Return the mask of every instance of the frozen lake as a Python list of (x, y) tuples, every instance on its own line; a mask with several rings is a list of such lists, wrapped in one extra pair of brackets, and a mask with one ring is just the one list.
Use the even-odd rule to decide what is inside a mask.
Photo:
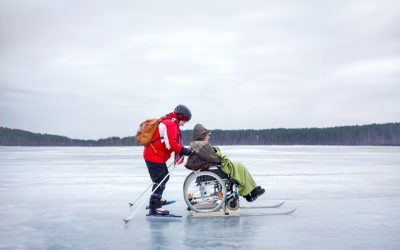
[[(146, 219), (144, 207), (126, 227), (121, 219), (131, 213), (128, 202), (135, 200), (151, 182), (141, 156), (142, 147), (108, 147), (104, 148), (58, 147), (0, 147), (0, 249), (202, 249), (339, 249), (400, 249), (400, 147), (338, 147), (316, 146), (223, 146), (222, 150), (234, 161), (240, 161), (248, 167), (258, 184), (267, 188), (266, 194), (252, 204), (241, 199), (241, 206), (261, 206), (286, 200), (284, 207), (271, 210), (279, 211), (291, 208), (298, 208), (294, 214), (285, 216), (193, 218), (187, 217), (182, 196), (182, 184), (189, 172), (182, 165), (175, 169), (164, 193), (164, 198), (178, 200), (168, 208), (171, 212), (185, 216), (179, 219)], [(245, 210), (241, 213), (253, 213)]]

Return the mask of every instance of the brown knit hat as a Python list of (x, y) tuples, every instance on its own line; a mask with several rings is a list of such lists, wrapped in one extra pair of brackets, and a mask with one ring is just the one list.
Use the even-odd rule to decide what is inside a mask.
[(210, 133), (209, 132), (202, 124), (196, 124), (193, 129), (193, 136), (192, 140), (195, 141), (203, 141), (206, 135)]

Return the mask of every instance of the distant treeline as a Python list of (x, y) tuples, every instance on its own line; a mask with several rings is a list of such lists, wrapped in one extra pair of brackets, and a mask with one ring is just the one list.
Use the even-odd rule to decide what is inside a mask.
[[(376, 124), (357, 126), (346, 126), (326, 128), (311, 128), (289, 129), (284, 128), (255, 130), (250, 129), (240, 130), (211, 130), (211, 143), (215, 145), (393, 145), (400, 146), (400, 123), (387, 123), (385, 124)], [(91, 140), (72, 139), (64, 136), (46, 134), (34, 133), (22, 130), (0, 127), (0, 146), (136, 146), (137, 144), (133, 137), (110, 137), (105, 139)], [(185, 144), (190, 144), (192, 135), (192, 130), (183, 130), (183, 137)]]

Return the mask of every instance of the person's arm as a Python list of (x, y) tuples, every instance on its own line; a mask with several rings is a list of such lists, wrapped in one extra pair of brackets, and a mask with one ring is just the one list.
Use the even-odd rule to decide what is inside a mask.
[(172, 121), (166, 120), (162, 122), (161, 122), (159, 126), (160, 136), (163, 137), (165, 145), (168, 150), (171, 150), (176, 153), (180, 153), (184, 155), (190, 155), (191, 151), (190, 149), (184, 147), (178, 143), (178, 132), (179, 132), (177, 127)]
[(221, 164), (221, 160), (217, 155), (212, 146), (208, 143), (204, 141), (200, 142), (199, 141), (198, 152), (196, 152), (201, 160), (215, 164)]

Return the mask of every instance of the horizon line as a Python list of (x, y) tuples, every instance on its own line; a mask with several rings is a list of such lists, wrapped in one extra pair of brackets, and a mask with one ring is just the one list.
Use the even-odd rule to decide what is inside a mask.
[[(215, 130), (226, 131), (234, 131), (249, 130), (258, 131), (267, 130), (288, 129), (326, 129), (344, 127), (350, 127), (378, 125), (396, 124), (400, 124), (400, 122), (387, 122), (383, 123), (373, 123), (358, 125), (360, 124), (350, 125), (331, 126), (327, 127), (306, 127), (288, 128), (280, 127), (276, 128), (254, 129), (249, 128), (245, 129), (208, 129), (211, 131)], [(18, 130), (35, 134), (46, 135), (65, 137), (72, 140), (73, 140), (96, 141), (104, 139), (113, 138), (125, 138), (134, 137), (134, 135), (130, 136), (122, 136), (124, 137), (116, 136), (111, 136), (95, 139), (83, 139), (73, 138), (66, 136), (62, 135), (45, 133), (35, 132), (30, 131), (16, 128), (11, 128), (3, 126), (0, 126), (0, 128), (2, 128), (14, 130)], [(193, 129), (183, 129), (182, 132), (185, 131), (190, 131)]]

